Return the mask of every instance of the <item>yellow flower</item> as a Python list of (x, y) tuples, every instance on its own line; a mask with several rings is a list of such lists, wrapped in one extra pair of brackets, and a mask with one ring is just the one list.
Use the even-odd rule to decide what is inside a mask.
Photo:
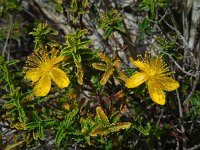
[(134, 88), (140, 85), (145, 82), (146, 82), (148, 87), (148, 91), (152, 100), (156, 103), (162, 105), (164, 105), (166, 100), (164, 91), (171, 91), (176, 89), (179, 87), (179, 83), (175, 80), (168, 76), (172, 73), (168, 71), (170, 70), (169, 69), (160, 57), (155, 58), (151, 58), (151, 56), (147, 54), (145, 54), (145, 58), (141, 60), (133, 60), (131, 57), (130, 59), (133, 65), (137, 67), (142, 71), (137, 73), (136, 73), (126, 80), (125, 86), (128, 88)]
[(59, 86), (57, 87), (63, 88), (68, 87), (69, 83), (70, 83), (69, 79), (66, 75), (64, 71), (58, 68), (58, 63), (64, 60), (64, 57), (62, 56), (56, 56), (58, 52), (56, 49), (53, 49), (50, 53), (50, 54), (45, 50), (38, 51), (33, 53), (28, 59), (27, 61), (28, 69), (26, 72), (26, 77), (31, 80), (35, 83), (34, 91), (34, 95), (37, 96), (45, 96), (49, 93), (51, 86), (51, 79)]

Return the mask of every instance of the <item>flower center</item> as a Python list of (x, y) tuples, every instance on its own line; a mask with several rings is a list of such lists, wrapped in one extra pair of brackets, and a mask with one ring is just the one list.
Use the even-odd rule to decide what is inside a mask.
[(149, 73), (150, 78), (151, 77), (155, 76), (156, 72), (156, 71), (151, 69)]
[(47, 61), (48, 62), (45, 62), (42, 64), (41, 65), (42, 70), (45, 72), (49, 72), (52, 67), (51, 63)]

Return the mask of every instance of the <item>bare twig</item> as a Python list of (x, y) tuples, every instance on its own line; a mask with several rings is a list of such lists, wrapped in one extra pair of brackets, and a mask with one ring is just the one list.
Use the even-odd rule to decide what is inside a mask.
[(10, 14), (10, 25), (9, 30), (7, 34), (6, 40), (3, 48), (2, 55), (4, 55), (5, 54), (8, 42), (8, 41), (10, 37), (11, 32), (13, 27), (12, 17)]
[(178, 89), (176, 89), (177, 98), (178, 102), (178, 107), (179, 111), (180, 121), (181, 125), (180, 123), (181, 129), (181, 133), (183, 136), (183, 149), (186, 149), (186, 144), (185, 131), (185, 127), (184, 129), (182, 118), (183, 120), (183, 111), (181, 102), (180, 95)]
[(193, 147), (187, 150), (195, 150), (199, 148), (200, 148), (200, 144), (199, 144), (197, 145), (196, 145)]
[(182, 72), (189, 76), (194, 77), (195, 77), (195, 75), (191, 73), (186, 71), (175, 61), (171, 55), (163, 51), (161, 51), (161, 53), (166, 54), (173, 62)]
[(6, 145), (17, 135), (18, 131), (17, 131), (13, 133), (6, 141), (2, 146), (1, 149), (4, 150), (5, 150)]

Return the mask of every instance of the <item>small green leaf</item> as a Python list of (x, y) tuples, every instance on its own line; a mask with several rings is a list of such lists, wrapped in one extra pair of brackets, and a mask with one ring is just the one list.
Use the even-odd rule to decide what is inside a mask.
[(65, 136), (66, 134), (63, 129), (62, 129), (58, 131), (56, 135), (55, 141), (55, 145), (59, 147), (62, 140)]
[(120, 120), (121, 114), (117, 111), (111, 115), (110, 119), (112, 123), (116, 123)]
[(24, 109), (22, 107), (18, 107), (19, 117), (20, 122), (24, 123), (24, 125), (27, 121), (27, 118), (25, 114)]
[(34, 129), (38, 127), (40, 125), (36, 122), (32, 122), (30, 123), (29, 123), (26, 125), (27, 129), (33, 130)]
[(88, 1), (89, 0), (82, 0), (82, 5), (85, 9), (87, 7)]
[(55, 7), (56, 9), (60, 14), (63, 13), (63, 7), (59, 4), (54, 5), (57, 7)]
[(11, 109), (16, 106), (15, 101), (13, 100), (8, 101), (5, 105), (4, 103), (3, 107), (5, 109)]
[(137, 127), (134, 127), (134, 128), (144, 135), (147, 136), (149, 135), (149, 131), (145, 129), (141, 126)]
[(39, 126), (38, 131), (39, 138), (42, 140), (44, 140), (44, 128), (42, 124), (40, 122)]
[(113, 30), (114, 32), (113, 27), (110, 27), (107, 29), (106, 30), (104, 33), (105, 38), (106, 37), (110, 36), (113, 32)]
[(73, 57), (75, 64), (77, 68), (81, 68), (81, 56), (78, 54), (74, 54), (73, 52)]
[(77, 29), (76, 32), (77, 38), (80, 38), (88, 32), (88, 30), (86, 29), (82, 29), (84, 30)]
[(39, 123), (42, 121), (39, 116), (38, 116), (36, 111), (34, 111), (32, 112), (34, 120)]

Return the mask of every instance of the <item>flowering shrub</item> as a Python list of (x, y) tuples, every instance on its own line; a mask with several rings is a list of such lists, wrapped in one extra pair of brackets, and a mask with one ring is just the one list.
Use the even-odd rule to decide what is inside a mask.
[[(3, 45), (0, 60), (0, 113), (1, 117), (0, 144), (1, 149), (41, 149), (85, 149), (184, 149), (198, 144), (199, 136), (196, 140), (194, 135), (200, 133), (199, 123), (200, 105), (199, 101), (200, 95), (196, 88), (199, 84), (198, 55), (191, 55), (195, 63), (185, 61), (186, 54), (183, 50), (188, 50), (186, 45), (182, 46), (185, 42), (180, 42), (183, 37), (174, 34), (174, 28), (168, 24), (165, 17), (172, 18), (168, 16), (168, 12), (162, 13), (170, 8), (170, 2), (166, 0), (143, 0), (136, 3), (135, 7), (140, 15), (136, 30), (135, 42), (133, 35), (126, 18), (127, 13), (132, 12), (132, 5), (125, 6), (117, 5), (122, 1), (117, 1), (107, 5), (102, 1), (73, 0), (69, 1), (61, 0), (51, 0), (47, 2), (39, 1), (46, 7), (40, 7), (36, 12), (44, 10), (42, 14), (47, 14), (54, 17), (52, 22), (42, 19), (30, 21), (26, 30), (16, 23), (7, 27), (7, 31), (4, 27), (0, 33), (0, 41)], [(1, 15), (5, 12), (14, 16), (24, 10), (30, 15), (35, 16), (24, 8), (18, 8), (24, 4), (17, 1), (0, 2), (3, 6), (0, 10)], [(14, 53), (16, 42), (26, 46)], [(30, 3), (32, 9), (41, 4), (37, 1)], [(64, 16), (66, 22), (62, 24), (58, 20)], [(139, 46), (142, 42), (145, 46), (145, 52)], [(108, 10), (100, 9), (102, 4)], [(163, 35), (166, 28), (168, 35)], [(10, 18), (6, 14), (4, 20)], [(48, 9), (52, 10), (48, 14)], [(57, 14), (61, 15), (55, 18)]]

